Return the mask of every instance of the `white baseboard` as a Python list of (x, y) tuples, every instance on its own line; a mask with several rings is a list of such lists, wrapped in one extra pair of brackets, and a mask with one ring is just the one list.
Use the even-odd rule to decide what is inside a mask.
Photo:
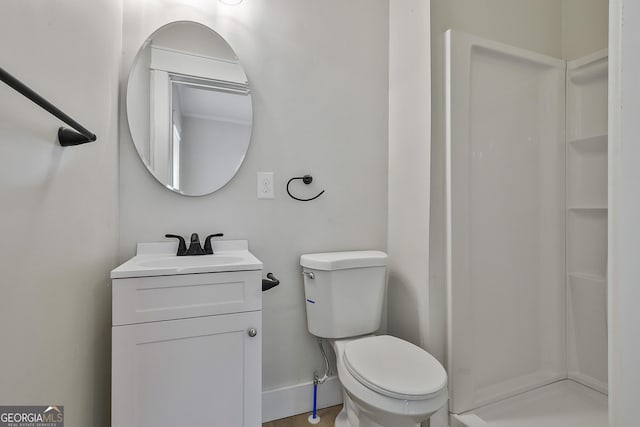
[[(313, 381), (303, 383), (270, 390), (262, 391), (262, 418), (263, 422), (284, 418), (302, 413), (313, 411)], [(337, 377), (330, 377), (322, 384), (318, 385), (317, 404), (317, 409), (338, 405), (342, 403), (342, 393), (340, 384)]]

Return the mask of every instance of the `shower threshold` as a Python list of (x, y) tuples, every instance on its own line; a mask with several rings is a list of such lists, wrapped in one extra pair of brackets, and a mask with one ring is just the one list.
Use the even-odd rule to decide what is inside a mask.
[(599, 427), (604, 427), (608, 425), (607, 399), (606, 395), (571, 380), (562, 380), (534, 390), (488, 405), (460, 415), (452, 414), (451, 427)]

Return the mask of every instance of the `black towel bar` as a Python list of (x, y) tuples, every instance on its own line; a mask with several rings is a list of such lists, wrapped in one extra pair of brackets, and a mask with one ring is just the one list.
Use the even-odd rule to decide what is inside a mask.
[(58, 130), (58, 140), (61, 146), (69, 146), (78, 145), (90, 142), (96, 141), (97, 138), (95, 134), (85, 128), (77, 122), (23, 83), (14, 77), (0, 66), (0, 80), (20, 93), (53, 115), (73, 128), (76, 131), (60, 127)]

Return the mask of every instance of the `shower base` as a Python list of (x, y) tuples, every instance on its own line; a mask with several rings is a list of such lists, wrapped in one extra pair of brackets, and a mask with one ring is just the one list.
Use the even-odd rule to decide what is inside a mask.
[(452, 414), (450, 427), (599, 427), (608, 426), (607, 396), (599, 392), (571, 380), (563, 380), (477, 409), (460, 415)]

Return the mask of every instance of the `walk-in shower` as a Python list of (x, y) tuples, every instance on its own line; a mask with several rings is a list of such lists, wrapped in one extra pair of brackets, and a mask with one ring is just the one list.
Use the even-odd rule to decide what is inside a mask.
[(447, 367), (450, 377), (450, 406), (452, 427), (574, 427), (601, 427), (607, 424), (606, 247), (607, 210), (607, 52), (601, 51), (575, 61), (566, 61), (450, 30), (446, 36), (446, 115), (447, 294)]

